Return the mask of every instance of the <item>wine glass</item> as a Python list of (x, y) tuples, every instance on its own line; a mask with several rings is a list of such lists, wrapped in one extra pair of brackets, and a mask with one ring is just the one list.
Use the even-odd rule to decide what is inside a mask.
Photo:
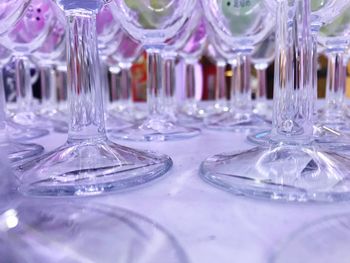
[(326, 143), (331, 145), (348, 144), (349, 140), (346, 134), (350, 133), (350, 127), (348, 123), (349, 119), (346, 114), (346, 110), (344, 106), (345, 91), (346, 85), (346, 68), (344, 64), (346, 53), (350, 46), (350, 6), (342, 9), (341, 13), (337, 17), (332, 23), (321, 27), (317, 38), (320, 45), (325, 48), (323, 52), (325, 53), (328, 58), (327, 91), (326, 89), (326, 104), (318, 116), (316, 122), (316, 126), (321, 127), (326, 127), (336, 131), (338, 134), (319, 132), (315, 132), (316, 139), (318, 143)]
[(269, 36), (255, 48), (254, 52), (252, 56), (252, 62), (254, 66), (255, 70), (257, 74), (258, 84), (258, 88), (256, 93), (254, 109), (253, 112), (269, 120), (273, 119), (272, 118), (272, 109), (267, 103), (267, 75), (266, 71), (269, 65), (273, 62), (274, 58), (275, 50), (275, 32), (272, 32), (270, 36)]
[(66, 38), (67, 42), (67, 65), (68, 75), (70, 122), (67, 142), (60, 147), (40, 157), (22, 165), (17, 170), (17, 175), (20, 183), (19, 190), (28, 195), (65, 196), (76, 196), (97, 195), (109, 192), (119, 191), (144, 184), (165, 174), (172, 167), (172, 160), (167, 156), (146, 151), (139, 151), (113, 143), (106, 136), (104, 120), (104, 111), (102, 95), (97, 42), (96, 23), (96, 14), (105, 2), (97, 0), (85, 2), (78, 0), (56, 0), (57, 5), (65, 12), (67, 24)]
[(210, 112), (219, 113), (229, 110), (227, 98), (228, 96), (226, 81), (226, 68), (228, 63), (224, 56), (221, 55), (219, 51), (215, 41), (211, 40), (207, 46), (206, 53), (208, 57), (216, 66), (216, 75), (214, 91), (215, 97), (214, 104), (211, 109), (207, 110)]
[(182, 126), (173, 121), (172, 117), (167, 113), (164, 103), (164, 81), (162, 69), (162, 51), (167, 45), (168, 40), (171, 44), (171, 39), (177, 36), (184, 26), (188, 25), (193, 10), (196, 3), (196, 0), (187, 0), (173, 1), (167, 0), (160, 2), (155, 2), (144, 0), (136, 2), (130, 1), (116, 0), (117, 6), (114, 10), (115, 15), (127, 32), (134, 38), (142, 42), (143, 46), (147, 53), (148, 74), (147, 91), (148, 111), (149, 111), (147, 119), (141, 123), (129, 128), (113, 132), (115, 138), (144, 141), (160, 141), (189, 138), (197, 135), (201, 132), (195, 128), (191, 128)]
[[(224, 129), (235, 130), (256, 128), (266, 124), (262, 118), (253, 113), (252, 109), (250, 75), (251, 56), (256, 45), (264, 39), (272, 32), (274, 24), (274, 17), (266, 11), (267, 19), (262, 19), (261, 14), (267, 7), (259, 2), (241, 1), (202, 1), (204, 12), (212, 31), (213, 37), (217, 39), (218, 45), (230, 51), (235, 54), (235, 62), (233, 78), (231, 104), (231, 109), (217, 116), (213, 116), (206, 120), (206, 126), (215, 129)], [(251, 13), (249, 13), (244, 9), (246, 4)], [(258, 11), (259, 7), (264, 10)]]
[[(205, 160), (200, 167), (201, 176), (207, 181), (228, 191), (236, 194), (265, 199), (303, 202), (307, 201), (334, 202), (348, 199), (350, 190), (347, 183), (349, 174), (350, 162), (349, 158), (339, 153), (320, 149), (313, 142), (313, 106), (315, 98), (313, 91), (312, 77), (313, 73), (308, 65), (312, 65), (312, 54), (313, 46), (311, 32), (311, 9), (309, 1), (299, 1), (291, 2), (284, 0), (276, 2), (277, 7), (274, 11), (277, 18), (276, 39), (275, 75), (273, 121), (273, 127), (269, 142), (268, 147), (256, 147), (248, 150), (229, 153), (218, 154)], [(252, 14), (253, 10), (259, 13), (253, 16), (254, 20), (246, 20), (249, 25), (263, 24), (260, 19), (272, 21), (261, 6), (273, 1), (265, 1), (256, 1), (236, 6), (236, 14)], [(323, 23), (322, 17), (329, 16), (326, 4), (318, 14), (318, 19)], [(335, 1), (332, 8), (343, 8), (342, 1)], [(238, 30), (245, 27), (241, 25)]]
[(16, 123), (32, 127), (44, 127), (47, 125), (47, 121), (34, 113), (32, 87), (30, 77), (30, 66), (31, 62), (29, 56), (36, 50), (41, 47), (53, 28), (56, 21), (53, 11), (50, 9), (51, 1), (32, 0), (25, 10), (23, 11), (23, 15), (11, 26), (6, 33), (1, 36), (4, 46), (11, 50), (16, 69), (16, 74), (17, 108), (12, 120)]
[[(112, 104), (109, 110), (110, 114), (117, 116), (122, 119), (127, 121), (131, 123), (144, 119), (145, 115), (144, 111), (136, 107), (133, 102), (134, 94), (132, 83), (131, 68), (134, 62), (142, 55), (143, 51), (142, 45), (138, 42), (132, 38), (123, 30), (121, 30), (117, 37), (118, 39), (118, 44), (115, 44), (115, 49), (113, 53), (109, 55), (108, 60), (108, 64), (114, 68), (118, 68), (119, 69), (118, 73), (120, 77), (120, 82), (114, 84), (117, 86), (112, 87), (111, 93), (117, 96), (118, 100)], [(112, 68), (111, 72), (115, 72)]]
[(51, 24), (51, 30), (41, 47), (33, 52), (32, 56), (31, 56), (40, 70), (41, 90), (41, 106), (37, 113), (42, 118), (47, 122), (51, 122), (53, 126), (57, 128), (68, 127), (67, 121), (68, 117), (66, 113), (58, 109), (58, 103), (56, 81), (56, 68), (65, 62), (66, 48), (65, 30), (66, 22), (63, 12), (54, 5), (52, 5), (53, 14), (55, 17)]
[[(26, 144), (20, 143), (10, 139), (8, 134), (11, 132), (11, 128), (8, 127), (8, 122), (6, 121), (5, 100), (5, 90), (3, 76), (3, 65), (7, 63), (10, 58), (10, 51), (0, 45), (0, 149), (5, 150), (11, 163), (15, 166), (26, 159), (36, 156), (42, 153), (44, 149), (42, 146), (35, 144)], [(24, 133), (26, 131), (20, 130)]]
[(207, 44), (207, 34), (205, 21), (199, 5), (197, 13), (196, 11), (197, 21), (192, 22), (197, 24), (196, 25), (187, 42), (178, 52), (179, 56), (181, 57), (184, 62), (184, 66), (185, 72), (184, 71), (185, 80), (186, 98), (181, 107), (181, 113), (185, 115), (186, 117), (190, 117), (189, 121), (193, 121), (193, 119), (197, 119), (201, 120), (208, 114), (203, 107), (200, 106), (196, 98), (196, 87), (197, 89), (196, 81), (195, 68), (199, 61), (202, 55)]

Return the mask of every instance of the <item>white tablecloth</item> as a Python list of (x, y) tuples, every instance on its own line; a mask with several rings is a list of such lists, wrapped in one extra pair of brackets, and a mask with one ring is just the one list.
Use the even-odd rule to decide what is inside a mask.
[[(244, 134), (203, 130), (202, 134), (198, 137), (182, 141), (141, 143), (137, 142), (119, 141), (123, 145), (162, 152), (172, 157), (174, 165), (168, 174), (160, 180), (138, 189), (118, 194), (97, 197), (97, 202), (109, 204), (129, 209), (141, 214), (159, 223), (175, 236), (188, 255), (190, 262), (195, 263), (226, 263), (239, 262), (252, 263), (267, 262), (278, 246), (284, 240), (296, 230), (320, 218), (350, 211), (350, 203), (332, 204), (307, 204), (272, 202), (239, 197), (213, 187), (202, 180), (198, 175), (198, 169), (201, 161), (207, 157), (217, 153), (237, 150), (252, 147), (246, 142)], [(46, 150), (51, 150), (65, 142), (66, 136), (61, 134), (52, 134), (35, 141), (45, 146)]]

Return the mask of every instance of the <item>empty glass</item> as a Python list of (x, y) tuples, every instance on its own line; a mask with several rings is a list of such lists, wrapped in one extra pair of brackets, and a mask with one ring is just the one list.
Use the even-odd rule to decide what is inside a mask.
[[(200, 170), (201, 176), (207, 181), (214, 185), (236, 194), (275, 200), (297, 201), (302, 202), (309, 201), (332, 202), (350, 199), (350, 189), (348, 183), (350, 164), (350, 159), (338, 152), (318, 149), (313, 143), (313, 106), (315, 98), (313, 90), (313, 73), (309, 65), (312, 65), (312, 59), (311, 12), (310, 2), (301, 0), (293, 2), (284, 1), (276, 1), (277, 7), (274, 11), (277, 17), (276, 40), (275, 77), (273, 119), (273, 128), (267, 148), (257, 147), (248, 150), (229, 153), (218, 154), (205, 160), (202, 164)], [(245, 5), (234, 5), (238, 14), (246, 14), (250, 15), (253, 10), (259, 13), (254, 15), (254, 20), (246, 20), (247, 25), (264, 24), (260, 19), (270, 19), (265, 10), (256, 4), (265, 5), (273, 1), (263, 1), (245, 2)], [(326, 4), (318, 19), (323, 23), (322, 17), (330, 18)], [(332, 7), (343, 8), (342, 1), (335, 1)]]
[(172, 38), (180, 36), (178, 34), (189, 21), (196, 2), (195, 0), (187, 0), (173, 1), (167, 0), (159, 2), (154, 2), (146, 0), (135, 2), (116, 0), (117, 6), (114, 11), (116, 16), (129, 34), (136, 39), (142, 42), (143, 46), (147, 53), (148, 74), (147, 91), (148, 110), (149, 114), (148, 118), (140, 124), (138, 124), (133, 127), (113, 132), (114, 138), (144, 141), (157, 141), (172, 140), (188, 138), (198, 135), (201, 132), (195, 128), (184, 127), (176, 123), (166, 109), (164, 102), (165, 90), (162, 67), (162, 51), (166, 46), (168, 41), (171, 43)]
[(54, 196), (61, 195), (94, 195), (123, 190), (144, 184), (161, 176), (167, 172), (172, 165), (172, 160), (167, 156), (150, 152), (136, 150), (115, 144), (108, 140), (105, 130), (103, 101), (102, 96), (96, 29), (96, 14), (103, 4), (103, 1), (95, 1), (83, 2), (79, 0), (58, 0), (58, 4), (65, 12), (67, 24), (67, 57), (70, 119), (67, 143), (56, 149), (19, 167), (17, 173), (20, 184), (19, 190), (25, 194)]

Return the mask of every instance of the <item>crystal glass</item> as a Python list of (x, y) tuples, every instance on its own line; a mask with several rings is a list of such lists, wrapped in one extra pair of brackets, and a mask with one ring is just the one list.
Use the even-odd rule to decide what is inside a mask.
[(0, 248), (1, 262), (11, 263), (66, 262), (143, 262), (146, 258), (148, 262), (157, 262), (165, 258), (168, 263), (187, 263), (188, 259), (184, 251), (174, 236), (157, 223), (133, 212), (100, 202), (85, 202), (81, 199), (64, 199), (37, 198), (23, 197), (17, 193), (15, 177), (2, 156), (0, 156), (0, 173), (2, 177), (0, 184)]
[(67, 24), (67, 61), (68, 75), (70, 122), (67, 142), (60, 147), (40, 157), (22, 165), (17, 170), (17, 174), (20, 184), (19, 190), (25, 194), (32, 195), (61, 196), (59, 195), (78, 196), (95, 195), (123, 190), (144, 184), (165, 174), (172, 165), (172, 160), (167, 156), (151, 152), (136, 150), (113, 143), (106, 136), (104, 120), (104, 109), (102, 96), (96, 28), (96, 14), (105, 2), (96, 0), (83, 2), (79, 0), (60, 0), (56, 2), (65, 12)]
[[(273, 127), (269, 142), (268, 147), (256, 147), (248, 150), (219, 154), (205, 160), (200, 167), (201, 176), (210, 183), (235, 194), (271, 200), (329, 202), (341, 201), (349, 199), (348, 173), (350, 166), (350, 159), (344, 155), (330, 150), (322, 150), (313, 143), (313, 108), (315, 100), (313, 89), (313, 73), (311, 68), (313, 47), (311, 31), (311, 9), (310, 2), (299, 0), (294, 2), (284, 1), (276, 1), (277, 7), (274, 11), (277, 18), (276, 38), (275, 77), (274, 94)], [(250, 7), (262, 14), (254, 14), (254, 18), (271, 19), (262, 8), (256, 8), (257, 2), (264, 6), (271, 0), (250, 2), (238, 8), (250, 15)], [(322, 17), (329, 16), (327, 7), (318, 13), (322, 22)], [(334, 1), (340, 3), (339, 5), (334, 4), (333, 8), (343, 8), (342, 1)]]
[[(124, 119), (118, 114), (114, 114), (108, 110), (112, 107), (111, 102), (111, 93), (113, 96), (113, 88), (110, 84), (109, 77), (109, 68), (115, 66), (114, 62), (111, 62), (109, 58), (111, 56), (116, 52), (122, 41), (123, 30), (119, 22), (114, 18), (109, 5), (104, 5), (98, 13), (96, 19), (97, 26), (98, 44), (101, 68), (101, 76), (103, 96), (103, 100), (106, 109), (105, 114), (105, 120), (107, 127), (112, 128), (117, 128), (119, 129), (129, 127), (133, 124), (129, 121)], [(118, 67), (118, 72), (120, 71)]]
[(347, 136), (350, 131), (349, 119), (346, 114), (346, 109), (344, 104), (346, 84), (346, 67), (344, 67), (344, 63), (347, 51), (350, 47), (350, 6), (342, 9), (341, 12), (333, 22), (321, 27), (317, 38), (320, 45), (325, 48), (323, 52), (327, 55), (328, 59), (327, 87), (326, 94), (326, 105), (321, 111), (316, 121), (316, 126), (321, 127), (326, 127), (336, 131), (338, 134), (331, 133), (317, 132), (315, 134), (317, 142), (322, 143), (326, 143), (331, 145), (348, 144), (350, 142)]
[(196, 82), (195, 68), (203, 54), (204, 51), (207, 45), (207, 34), (205, 21), (199, 5), (196, 13), (197, 17), (196, 21), (191, 22), (196, 24), (196, 25), (188, 40), (182, 48), (178, 52), (184, 63), (185, 73), (184, 71), (185, 81), (185, 90), (186, 98), (181, 107), (181, 112), (190, 118), (190, 122), (194, 119), (202, 119), (208, 114), (203, 107), (200, 106), (196, 98), (197, 88)]
[[(6, 119), (5, 100), (5, 90), (3, 76), (3, 65), (7, 63), (10, 57), (11, 52), (0, 45), (0, 149), (6, 152), (11, 163), (15, 166), (27, 159), (33, 157), (42, 153), (44, 149), (42, 146), (35, 144), (26, 144), (20, 143), (10, 139), (9, 133), (12, 132)], [(21, 130), (21, 132), (26, 132), (25, 130)]]
[[(235, 62), (233, 78), (231, 104), (231, 110), (206, 120), (206, 126), (210, 128), (235, 130), (260, 127), (265, 124), (263, 119), (253, 113), (252, 109), (250, 75), (251, 56), (254, 50), (255, 46), (268, 36), (274, 28), (274, 17), (267, 11), (267, 7), (259, 1), (212, 1), (208, 0), (202, 2), (205, 15), (216, 39), (218, 46), (222, 46), (226, 49), (230, 50), (235, 53)], [(268, 17), (263, 17), (263, 14)]]
[[(324, 51), (324, 46), (318, 45), (317, 37), (322, 27), (329, 25), (330, 29), (333, 26), (328, 24), (334, 23), (334, 19), (341, 14), (342, 10), (346, 9), (348, 3), (347, 1), (331, 0), (324, 1), (314, 0), (311, 3), (311, 12), (310, 23), (312, 52), (312, 60), (310, 64), (312, 68), (312, 74), (311, 79), (312, 91), (315, 101), (317, 98), (317, 69), (318, 65), (317, 61), (318, 55), (318, 51)], [(341, 137), (341, 133), (334, 128), (325, 125), (321, 122), (319, 123), (314, 123), (313, 130), (314, 128), (314, 134), (318, 141), (324, 143), (328, 143), (335, 139), (340, 142), (345, 139)], [(264, 130), (266, 131), (261, 131), (248, 137), (249, 140), (254, 143), (260, 145), (269, 145), (270, 135), (271, 137), (270, 130)], [(328, 91), (328, 97), (329, 101), (326, 105), (332, 105), (335, 103), (331, 102), (334, 98), (333, 91)], [(276, 8), (276, 1), (267, 1), (266, 4), (272, 9)], [(323, 111), (321, 114), (321, 119), (327, 119), (327, 111)], [(331, 81), (331, 76), (327, 77), (328, 85), (327, 91), (331, 88), (329, 81)], [(312, 111), (316, 112), (314, 105)], [(329, 14), (325, 16), (325, 12), (329, 12)], [(343, 89), (342, 88), (337, 88), (338, 91)], [(339, 99), (339, 92), (337, 92), (337, 96)], [(295, 1), (291, 1), (290, 3), (295, 3)], [(331, 66), (329, 66), (330, 70)]]
[(51, 123), (55, 130), (65, 128), (63, 127), (68, 127), (68, 118), (67, 113), (58, 109), (58, 103), (56, 81), (56, 68), (65, 62), (66, 50), (65, 28), (66, 24), (65, 18), (63, 13), (54, 3), (51, 7), (54, 18), (51, 22), (51, 29), (44, 42), (40, 48), (34, 51), (31, 57), (40, 70), (41, 106), (37, 112), (40, 117), (46, 121)]
[[(132, 85), (132, 81), (131, 68), (134, 62), (142, 55), (143, 51), (142, 45), (129, 36), (125, 31), (121, 30), (120, 34), (117, 36), (119, 40), (119, 44), (115, 45), (115, 50), (108, 58), (108, 64), (114, 68), (119, 68), (119, 82), (115, 84), (111, 91), (113, 97), (118, 99), (111, 105), (110, 109), (110, 113), (132, 123), (144, 119), (146, 116), (145, 112), (134, 105), (133, 101), (134, 93)], [(113, 69), (109, 72), (115, 72)]]
[(217, 113), (219, 113), (229, 110), (227, 98), (228, 98), (228, 95), (226, 81), (226, 68), (228, 63), (226, 59), (220, 53), (217, 46), (215, 41), (209, 41), (208, 46), (207, 44), (206, 54), (211, 61), (216, 65), (216, 72), (215, 87), (214, 97), (215, 95), (214, 104), (211, 109), (207, 111)]
[(148, 75), (147, 89), (148, 113), (147, 119), (140, 124), (138, 124), (133, 127), (121, 130), (113, 133), (114, 138), (144, 141), (160, 141), (189, 138), (198, 135), (200, 131), (194, 128), (183, 127), (175, 122), (165, 109), (164, 101), (165, 91), (162, 64), (162, 51), (167, 45), (168, 40), (171, 43), (172, 38), (177, 37), (182, 28), (188, 23), (196, 2), (195, 0), (164, 1), (154, 2), (145, 0), (136, 2), (130, 1), (116, 0), (117, 6), (114, 11), (116, 16), (129, 34), (137, 40), (141, 41), (147, 53)]
[(255, 48), (254, 52), (252, 56), (252, 62), (254, 66), (257, 76), (258, 81), (258, 85), (256, 93), (254, 108), (253, 112), (261, 116), (262, 116), (271, 121), (272, 119), (272, 109), (267, 103), (267, 75), (266, 71), (270, 64), (273, 62), (275, 53), (275, 32), (274, 32), (269, 36)]
[[(40, 42), (35, 36), (39, 36), (34, 31), (29, 35), (20, 29), (36, 25), (32, 18), (35, 16), (32, 6), (36, 4), (30, 1), (19, 1), (11, 0), (9, 1), (3, 1), (0, 5), (0, 24), (2, 27), (0, 37), (2, 44), (9, 49), (9, 56), (15, 57), (17, 98), (23, 106), (25, 101), (29, 103), (31, 95), (31, 87), (30, 83), (29, 69), (24, 67), (28, 62), (27, 58), (22, 58), (23, 52), (28, 51), (27, 47), (25, 43), (31, 39), (31, 37)], [(48, 131), (40, 128), (32, 128), (21, 125), (9, 119), (6, 122), (9, 133), (8, 134), (11, 139), (18, 140), (26, 140), (41, 137), (48, 134)], [(41, 24), (41, 21), (36, 20), (37, 24)], [(3, 63), (2, 65), (1, 69), (2, 71)]]
[(42, 118), (34, 112), (36, 110), (33, 100), (33, 94), (30, 73), (30, 64), (32, 63), (29, 58), (32, 53), (43, 45), (54, 26), (56, 22), (55, 14), (50, 7), (52, 5), (51, 1), (32, 0), (17, 21), (10, 27), (6, 33), (2, 35), (2, 41), (3, 45), (11, 50), (16, 69), (15, 73), (16, 77), (17, 107), (12, 118), (13, 122), (32, 127), (46, 127), (48, 124), (47, 120)]

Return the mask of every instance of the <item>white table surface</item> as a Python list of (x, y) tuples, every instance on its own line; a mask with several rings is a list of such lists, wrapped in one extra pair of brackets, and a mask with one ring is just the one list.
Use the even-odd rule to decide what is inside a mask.
[[(245, 139), (246, 135), (230, 132), (222, 132), (203, 130), (202, 134), (198, 137), (182, 141), (142, 143), (138, 142), (118, 141), (123, 145), (167, 153), (174, 160), (174, 166), (166, 176), (159, 180), (138, 189), (118, 194), (97, 197), (98, 202), (129, 209), (145, 216), (159, 223), (177, 238), (192, 263), (225, 263), (240, 262), (251, 263), (268, 262), (276, 247), (295, 231), (304, 226), (324, 217), (341, 213), (350, 212), (350, 203), (332, 204), (307, 204), (271, 202), (236, 196), (211, 186), (202, 180), (198, 175), (198, 169), (202, 160), (217, 153), (237, 150), (252, 147)], [(66, 136), (55, 133), (35, 141), (45, 146), (46, 151), (53, 149), (65, 142)]]

